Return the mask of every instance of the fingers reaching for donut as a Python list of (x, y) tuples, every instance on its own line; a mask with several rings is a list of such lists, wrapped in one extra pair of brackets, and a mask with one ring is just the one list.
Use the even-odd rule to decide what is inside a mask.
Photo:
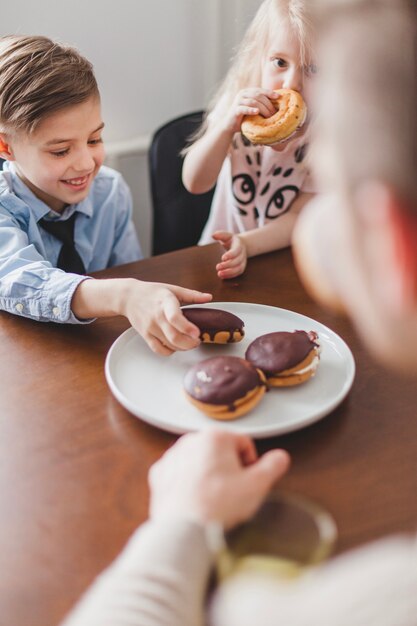
[(301, 94), (296, 91), (288, 89), (280, 89), (275, 91), (277, 98), (271, 101), (277, 111), (271, 117), (264, 117), (261, 115), (248, 115), (243, 118), (241, 129), (242, 134), (250, 141), (255, 144), (270, 145), (287, 140), (291, 136), (304, 124), (307, 114), (307, 109)]

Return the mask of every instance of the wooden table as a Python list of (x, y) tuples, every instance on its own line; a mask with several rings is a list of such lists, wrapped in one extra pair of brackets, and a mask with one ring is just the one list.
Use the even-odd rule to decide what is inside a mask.
[[(156, 429), (131, 416), (112, 396), (105, 381), (103, 366), (108, 347), (129, 326), (123, 318), (101, 320), (87, 326), (41, 324), (4, 313), (0, 314), (0, 626), (55, 626), (101, 569), (115, 557), (133, 530), (146, 518), (148, 497), (146, 476), (149, 467), (176, 438)], [(283, 445), (293, 457), (292, 470), (282, 483), (283, 488), (304, 494), (323, 504), (335, 516), (340, 532), (339, 552), (387, 533), (414, 529), (417, 517), (416, 480), (417, 439), (416, 434), (416, 382), (402, 380), (376, 365), (361, 346), (349, 323), (322, 311), (305, 294), (294, 271), (289, 250), (252, 259), (244, 276), (225, 282), (218, 281), (213, 267), (220, 256), (217, 245), (176, 252), (99, 273), (100, 277), (131, 276), (147, 280), (160, 280), (212, 292), (215, 300), (253, 302), (287, 308), (315, 318), (340, 334), (351, 347), (357, 366), (357, 376), (349, 397), (330, 416), (299, 432), (259, 442), (260, 451)]]

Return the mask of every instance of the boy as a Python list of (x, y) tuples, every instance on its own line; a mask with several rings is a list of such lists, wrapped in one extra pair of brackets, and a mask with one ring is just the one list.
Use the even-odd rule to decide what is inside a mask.
[(131, 217), (132, 210), (130, 193), (120, 174), (104, 166), (103, 127), (99, 92), (91, 64), (72, 48), (60, 45), (45, 37), (9, 36), (0, 39), (0, 157), (6, 160), (0, 175), (0, 309), (37, 320), (64, 323), (85, 323), (96, 317), (125, 315), (155, 352), (167, 355), (178, 349), (190, 349), (198, 344), (198, 329), (183, 317), (178, 300), (189, 303), (209, 301), (209, 295), (173, 286), (128, 279), (94, 280), (84, 274), (140, 259), (141, 252)]

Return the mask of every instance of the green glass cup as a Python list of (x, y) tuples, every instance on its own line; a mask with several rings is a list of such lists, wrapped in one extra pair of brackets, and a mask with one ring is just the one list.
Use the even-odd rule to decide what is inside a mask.
[(218, 556), (216, 569), (219, 582), (231, 576), (248, 573), (279, 577), (288, 580), (299, 576), (304, 572), (327, 558), (333, 550), (337, 536), (337, 528), (332, 516), (319, 505), (301, 496), (277, 491), (271, 493), (252, 519), (225, 534), (225, 544)]

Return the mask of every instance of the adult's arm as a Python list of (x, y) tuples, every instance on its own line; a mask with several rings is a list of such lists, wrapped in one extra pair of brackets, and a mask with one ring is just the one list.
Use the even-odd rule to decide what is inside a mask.
[(174, 520), (152, 521), (145, 524), (135, 533), (119, 557), (96, 581), (75, 609), (61, 626), (202, 626), (204, 622), (203, 606), (206, 586), (212, 561), (212, 554), (209, 548), (204, 527), (192, 521)]
[(254, 513), (273, 484), (288, 469), (289, 457), (283, 450), (272, 450), (258, 459), (254, 443), (247, 437), (226, 432), (209, 431), (182, 437), (150, 471), (151, 498), (149, 522), (139, 529), (115, 563), (101, 576), (62, 626), (202, 626), (204, 622), (204, 595), (212, 561), (209, 537), (221, 527), (229, 528), (246, 519)]

